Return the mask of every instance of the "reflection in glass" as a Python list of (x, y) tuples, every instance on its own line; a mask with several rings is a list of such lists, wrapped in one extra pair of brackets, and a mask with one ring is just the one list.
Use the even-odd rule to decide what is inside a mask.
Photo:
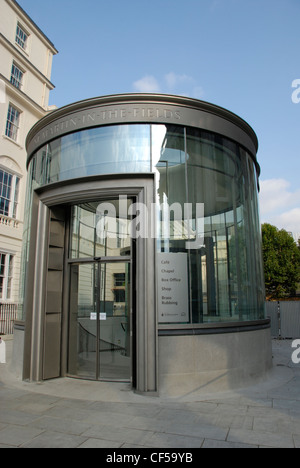
[(71, 258), (105, 257), (130, 255), (131, 235), (131, 223), (128, 217), (129, 210), (132, 200), (127, 198), (122, 200), (110, 200), (103, 202), (88, 202), (84, 204), (73, 206), (71, 217), (72, 221), (71, 240)]
[[(263, 279), (260, 248), (260, 231), (257, 206), (256, 173), (254, 164), (250, 156), (235, 143), (215, 134), (190, 128), (186, 128), (186, 137), (183, 128), (170, 126), (152, 126), (152, 133), (155, 146), (153, 151), (158, 183), (157, 196), (157, 203), (160, 207), (158, 224), (160, 228), (157, 246), (159, 252), (175, 253), (186, 252), (188, 256), (189, 300), (191, 323), (209, 323), (253, 320), (264, 318)], [(186, 239), (195, 239), (199, 224), (197, 217), (197, 204), (204, 204), (204, 230), (203, 234), (204, 244), (201, 248), (187, 249)], [(173, 203), (179, 205), (179, 211), (171, 210), (168, 217), (163, 214)], [(184, 210), (185, 204), (190, 204), (191, 211)], [(170, 226), (166, 229), (166, 219)]]
[[(253, 157), (236, 143), (217, 134), (195, 128), (171, 125), (132, 124), (102, 127), (76, 132), (53, 141), (38, 151), (32, 158), (29, 168), (29, 193), (27, 205), (30, 214), (32, 192), (38, 187), (62, 180), (93, 175), (154, 172), (156, 187), (155, 198), (157, 218), (156, 229), (157, 251), (163, 253), (186, 253), (188, 260), (188, 279), (189, 313), (182, 316), (190, 317), (189, 323), (211, 323), (255, 320), (264, 318), (264, 293), (260, 225), (258, 215), (257, 188), (257, 175)], [(126, 255), (130, 237), (128, 220), (116, 212), (116, 223), (112, 223), (108, 212), (103, 216), (94, 204), (74, 206), (72, 213), (72, 258), (82, 258), (90, 256), (105, 256)], [(187, 249), (186, 242), (195, 240), (199, 225), (197, 218), (197, 204), (204, 204), (203, 244), (201, 248)], [(29, 235), (28, 224), (24, 231), (27, 240), (24, 244), (23, 276), (28, 257)], [(192, 207), (190, 211), (185, 209), (186, 203)], [(109, 241), (108, 233), (115, 235)]]
[(69, 326), (69, 350), (68, 373), (73, 376), (95, 379), (96, 377), (97, 329), (97, 306), (96, 293), (97, 277), (96, 264), (85, 264), (83, 265), (72, 265), (70, 275), (70, 303)]
[(153, 169), (155, 170), (157, 178), (157, 187), (156, 202), (159, 208), (158, 229), (159, 252), (180, 252), (185, 251), (185, 242), (188, 238), (188, 227), (184, 217), (186, 197), (185, 172), (185, 152), (184, 131), (183, 127), (157, 125), (152, 127), (152, 138), (154, 143), (153, 152)]
[(129, 381), (131, 376), (130, 311), (130, 268), (129, 263), (89, 263), (85, 264), (72, 264), (70, 275), (69, 353), (68, 373), (73, 376), (90, 379), (115, 380), (124, 380)]
[(130, 173), (143, 172), (150, 172), (150, 125), (122, 125), (118, 126), (110, 126), (90, 129), (70, 134), (53, 141), (38, 151), (38, 163), (40, 166), (37, 170), (37, 174), (41, 185), (59, 181), (100, 174)]
[(109, 380), (130, 380), (131, 372), (130, 321), (130, 265), (125, 263), (109, 263), (101, 265), (100, 300), (100, 347), (99, 351), (100, 355), (99, 361), (100, 371), (99, 373), (100, 379)]

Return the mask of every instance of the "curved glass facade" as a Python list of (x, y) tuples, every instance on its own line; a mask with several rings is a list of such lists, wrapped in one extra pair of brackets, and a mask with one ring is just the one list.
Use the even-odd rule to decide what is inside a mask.
[[(79, 131), (54, 139), (34, 153), (29, 162), (29, 195), (35, 188), (62, 181), (98, 175), (140, 173), (155, 173), (157, 217), (157, 302), (159, 322), (163, 324), (195, 325), (209, 323), (242, 322), (264, 319), (264, 294), (260, 231), (257, 201), (257, 174), (255, 158), (237, 143), (219, 134), (189, 126), (169, 124), (132, 123), (128, 124), (102, 126)], [(178, 298), (169, 295), (171, 281), (178, 284)], [(179, 317), (172, 314), (172, 310), (178, 306), (181, 301), (182, 312)], [(26, 206), (31, 207), (31, 196)], [(199, 237), (202, 244), (196, 242)]]

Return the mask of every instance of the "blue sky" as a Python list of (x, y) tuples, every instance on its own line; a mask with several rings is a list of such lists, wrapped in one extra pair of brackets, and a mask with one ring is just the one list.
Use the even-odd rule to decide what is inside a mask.
[(53, 61), (52, 80), (56, 88), (51, 94), (50, 103), (59, 107), (78, 100), (101, 95), (131, 92), (158, 92), (185, 95), (211, 102), (228, 109), (242, 117), (254, 128), (260, 143), (258, 158), (262, 170), (260, 199), (261, 221), (270, 223), (293, 232), (297, 238), (300, 234), (300, 104), (292, 102), (292, 92), (300, 98), (300, 81), (296, 88), (292, 88), (293, 80), (300, 80), (299, 46), (300, 42), (300, 0), (50, 0), (18, 0), (20, 4), (60, 51)]

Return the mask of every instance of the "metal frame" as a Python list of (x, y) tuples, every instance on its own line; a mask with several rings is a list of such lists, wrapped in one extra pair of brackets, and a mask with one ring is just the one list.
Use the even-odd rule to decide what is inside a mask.
[[(34, 191), (31, 230), (31, 241), (29, 257), (31, 276), (26, 286), (26, 295), (24, 303), (26, 318), (26, 324), (24, 362), (24, 378), (33, 381), (42, 380), (43, 322), (43, 316), (45, 305), (45, 288), (47, 273), (47, 265), (49, 218), (50, 208), (60, 205), (68, 205), (79, 202), (114, 198), (115, 196), (124, 195), (136, 197), (139, 203), (144, 203), (149, 209), (154, 200), (154, 174), (137, 174), (133, 177), (128, 174), (120, 176), (104, 177), (94, 177), (71, 181), (66, 184), (53, 184)], [(137, 294), (136, 305), (137, 309), (136, 320), (136, 389), (137, 393), (157, 394), (158, 388), (158, 368), (157, 349), (158, 343), (157, 328), (155, 274), (155, 240), (151, 238), (151, 226), (148, 226), (149, 232), (146, 239), (140, 238), (136, 240), (136, 286)], [(63, 343), (62, 356), (62, 375), (66, 374), (66, 346), (67, 328), (66, 313), (68, 301), (66, 287), (63, 296), (63, 310), (62, 339)], [(68, 284), (67, 265), (69, 261), (65, 260), (65, 268), (64, 285)]]
[(225, 109), (210, 103), (190, 98), (170, 95), (154, 94), (119, 94), (121, 95), (103, 96), (78, 102), (66, 106), (54, 111), (39, 121), (30, 131), (27, 137), (26, 146), (28, 155), (27, 164), (28, 166), (35, 152), (50, 141), (76, 131), (107, 125), (113, 125), (133, 123), (162, 124), (171, 124), (199, 128), (217, 133), (235, 141), (247, 149), (250, 153), (259, 174), (260, 168), (256, 158), (258, 147), (258, 139), (253, 129), (242, 119), (235, 114)]
[[(99, 298), (101, 287), (101, 264), (109, 264), (122, 263), (130, 265), (131, 275), (131, 282), (130, 287), (131, 291), (130, 295), (131, 299), (129, 316), (130, 330), (130, 381), (132, 385), (136, 380), (136, 376), (132, 374), (136, 366), (132, 362), (136, 359), (135, 352), (135, 346), (133, 346), (133, 316), (137, 312), (133, 310), (133, 282), (136, 280), (133, 277), (133, 259), (135, 256), (133, 250), (135, 247), (135, 243), (131, 241), (131, 256), (116, 256), (90, 257), (68, 258), (66, 261), (68, 268), (73, 265), (97, 264), (97, 313), (96, 336), (96, 347), (95, 380), (98, 381), (112, 381), (111, 380), (100, 377), (101, 362), (100, 357), (100, 345), (99, 347), (101, 330), (100, 315), (100, 296)], [(124, 380), (125, 379), (111, 379), (116, 382), (128, 382), (128, 379)], [(67, 375), (73, 378), (79, 378), (77, 377), (67, 372)], [(70, 225), (68, 229), (70, 240)], [(132, 197), (132, 201), (135, 202), (135, 197)], [(67, 284), (65, 287), (67, 293)], [(68, 311), (69, 309), (69, 303), (68, 305)], [(69, 335), (68, 337), (68, 343), (69, 341)], [(69, 283), (68, 287), (70, 287)]]
[(68, 264), (80, 264), (97, 262), (104, 263), (118, 263), (125, 262), (123, 263), (130, 262), (131, 260), (131, 256), (125, 256), (115, 257), (111, 256), (113, 257), (94, 257), (96, 258), (91, 257), (72, 259), (68, 259)]
[[(98, 294), (100, 294), (101, 286), (101, 270), (100, 268), (101, 264), (120, 263), (126, 263), (130, 265), (131, 271), (131, 278), (133, 277), (132, 272), (132, 256), (116, 257), (98, 257), (71, 259), (67, 261), (68, 265), (75, 265), (96, 264), (98, 265), (97, 272), (97, 288)], [(101, 324), (99, 319), (100, 315), (100, 297), (97, 296), (97, 313), (96, 336), (96, 358), (95, 381), (102, 381), (127, 382), (129, 380), (119, 379), (106, 379), (100, 377), (100, 368), (101, 364), (100, 357), (100, 347), (99, 349)], [(133, 361), (136, 357), (134, 352), (135, 348), (133, 345), (133, 341), (134, 337), (132, 332), (133, 328), (133, 308), (131, 302), (129, 316), (130, 326), (130, 366), (131, 378), (130, 380), (131, 384), (136, 380), (136, 376), (133, 375), (133, 370), (135, 367)], [(133, 283), (131, 280), (131, 301), (133, 297)], [(69, 373), (67, 373), (68, 376), (77, 378), (79, 378)], [(69, 284), (64, 286), (69, 288)]]
[(158, 336), (172, 336), (195, 335), (204, 335), (211, 334), (218, 335), (216, 334), (237, 333), (258, 330), (268, 328), (272, 325), (270, 319), (262, 319), (260, 320), (249, 321), (239, 322), (232, 322), (210, 323), (199, 324), (175, 325), (159, 325), (158, 330)]

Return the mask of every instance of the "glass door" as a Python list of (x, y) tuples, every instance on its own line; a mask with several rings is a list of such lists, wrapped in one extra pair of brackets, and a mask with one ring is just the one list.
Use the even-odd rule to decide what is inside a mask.
[[(104, 203), (87, 203), (83, 205), (77, 205), (72, 208), (72, 221), (69, 264), (70, 268), (68, 374), (80, 378), (96, 380), (123, 381), (132, 381), (132, 375), (132, 240), (130, 234), (130, 226), (129, 217), (118, 216), (117, 201), (112, 200)], [(115, 209), (116, 219), (112, 220), (107, 214), (102, 216), (99, 206), (108, 206), (110, 202)]]
[(69, 342), (68, 365), (68, 373), (73, 376), (96, 380), (97, 341), (97, 279), (97, 264), (93, 263), (87, 264), (83, 263), (81, 264), (72, 264), (70, 270), (70, 302), (69, 325)]
[(99, 336), (99, 376), (101, 380), (130, 380), (131, 374), (131, 338), (130, 334), (131, 326), (130, 308), (131, 300), (130, 264), (122, 262), (115, 262), (113, 263), (99, 263), (99, 269), (100, 295), (98, 304), (99, 308), (100, 335)]
[(69, 342), (69, 358), (68, 373), (73, 376), (95, 380), (102, 380), (131, 381), (131, 281), (130, 262), (116, 261), (110, 263), (96, 260), (89, 263), (83, 262), (71, 264), (70, 297)]

